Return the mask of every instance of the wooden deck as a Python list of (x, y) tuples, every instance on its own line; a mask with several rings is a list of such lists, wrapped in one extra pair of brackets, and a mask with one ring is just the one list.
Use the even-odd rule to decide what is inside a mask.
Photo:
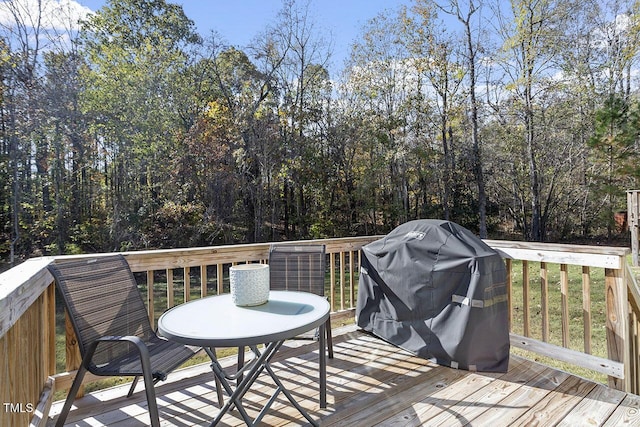
[[(624, 393), (515, 356), (511, 358), (508, 374), (473, 373), (443, 367), (412, 356), (376, 338), (349, 327), (334, 331), (335, 358), (328, 361), (328, 408), (322, 411), (318, 406), (317, 369), (317, 344), (298, 340), (282, 351), (273, 366), (295, 397), (324, 426), (383, 426), (392, 425), (415, 426), (506, 426), (557, 425), (571, 427), (579, 425), (606, 426), (640, 425), (640, 396)], [(181, 426), (208, 425), (218, 410), (212, 373), (206, 364), (174, 372), (167, 381), (156, 386), (162, 426)], [(72, 426), (144, 426), (149, 424), (144, 393), (140, 387), (131, 399), (126, 398), (127, 388), (120, 387), (90, 394), (78, 400), (67, 421)], [(263, 425), (307, 425), (306, 420), (280, 395), (263, 421)], [(250, 415), (258, 414), (258, 404), (265, 401), (274, 389), (269, 377), (264, 374), (245, 397), (245, 406)], [(223, 419), (223, 425), (244, 425), (236, 410)], [(62, 406), (59, 401), (52, 407), (50, 425)], [(234, 357), (224, 361), (231, 365)]]

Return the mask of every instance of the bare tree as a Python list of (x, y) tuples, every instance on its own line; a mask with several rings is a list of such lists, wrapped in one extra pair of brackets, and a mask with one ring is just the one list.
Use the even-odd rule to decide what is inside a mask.
[(543, 187), (548, 171), (540, 167), (540, 158), (544, 148), (541, 137), (543, 135), (538, 121), (539, 107), (538, 102), (545, 92), (553, 87), (553, 73), (556, 65), (562, 24), (568, 17), (569, 4), (546, 0), (511, 0), (509, 12), (510, 18), (505, 17), (504, 11), (499, 11), (498, 15), (500, 36), (502, 37), (504, 58), (500, 62), (506, 81), (502, 82), (508, 90), (512, 104), (516, 109), (515, 114), (522, 120), (522, 152), (524, 162), (527, 166), (529, 211), (531, 217), (527, 237), (537, 242), (545, 239), (545, 226), (543, 222)]
[[(451, 32), (439, 30), (435, 4), (426, 0), (421, 0), (409, 11), (405, 10), (401, 19), (403, 23), (403, 29), (400, 37), (413, 62), (425, 75), (436, 98), (432, 104), (434, 108), (438, 113), (437, 124), (442, 150), (442, 181), (441, 185), (443, 212), (444, 219), (451, 219), (454, 193), (454, 172), (457, 163), (456, 154), (458, 150), (455, 133), (452, 125), (463, 82), (464, 66), (460, 60), (460, 51), (455, 48), (457, 44)], [(420, 71), (418, 79), (423, 76)]]
[[(40, 134), (39, 86), (38, 75), (43, 27), (42, 23), (43, 13), (43, 4), (42, 0), (26, 2), (11, 0), (2, 3), (2, 11), (5, 17), (4, 21), (0, 23), (0, 30), (6, 45), (6, 53), (9, 57), (11, 66), (6, 67), (3, 112), (3, 128), (9, 143), (9, 160), (12, 173), (11, 199), (12, 213), (12, 227), (10, 247), (10, 264), (14, 264), (16, 255), (17, 245), (21, 237), (20, 222), (22, 204), (25, 192), (32, 197), (37, 188), (31, 188), (31, 163), (35, 162), (41, 193), (41, 204), (46, 210), (51, 206), (47, 184), (43, 185), (46, 177), (48, 148), (46, 141)], [(34, 145), (35, 153), (31, 152)]]
[(480, 5), (473, 0), (449, 0), (448, 4), (440, 6), (446, 13), (456, 17), (463, 27), (464, 42), (466, 50), (465, 56), (467, 69), (471, 129), (472, 163), (477, 188), (479, 232), (481, 238), (487, 238), (487, 199), (483, 166), (482, 145), (480, 140), (478, 114), (480, 104), (477, 97), (478, 75), (478, 56), (480, 49), (480, 33), (481, 23), (473, 20), (479, 13)]
[(327, 67), (331, 56), (331, 43), (324, 38), (322, 30), (318, 29), (311, 13), (310, 1), (285, 0), (274, 25), (268, 28), (263, 36), (263, 42), (258, 44), (265, 53), (264, 58), (272, 65), (268, 72), (274, 71), (274, 79), (270, 82), (275, 85), (277, 108), (281, 123), (280, 130), (280, 140), (283, 151), (282, 155), (287, 164), (281, 172), (282, 204), (285, 232), (290, 235), (306, 235), (309, 229), (308, 218), (311, 195), (307, 193), (310, 182), (316, 183), (313, 176), (300, 165), (308, 164), (309, 156), (316, 152), (313, 146), (318, 140), (316, 122), (314, 112), (316, 99), (326, 86), (328, 79)]

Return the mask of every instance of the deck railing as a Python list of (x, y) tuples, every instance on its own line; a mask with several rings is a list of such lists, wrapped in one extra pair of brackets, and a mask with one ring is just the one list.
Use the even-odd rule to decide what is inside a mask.
[[(498, 241), (486, 240), (489, 245), (500, 252), (505, 260), (508, 272), (509, 305), (511, 338), (512, 345), (571, 365), (587, 369), (607, 376), (610, 387), (639, 394), (640, 390), (638, 335), (640, 312), (640, 292), (627, 262), (630, 249), (624, 248)], [(593, 354), (594, 336), (606, 342), (605, 354)], [(538, 270), (538, 287), (532, 273)], [(549, 304), (555, 292), (557, 305)], [(570, 269), (579, 269), (578, 273), (570, 274)], [(580, 277), (577, 284), (569, 278)], [(560, 325), (552, 329), (551, 324)]]
[[(513, 345), (607, 375), (610, 387), (637, 393), (640, 389), (640, 376), (638, 331), (640, 327), (640, 292), (625, 260), (630, 250), (623, 248), (527, 243), (522, 242), (486, 241), (501, 253), (508, 268), (509, 308)], [(53, 280), (46, 268), (49, 263), (65, 257), (31, 259), (0, 275), (0, 404), (0, 427), (26, 424), (43, 425), (55, 391), (69, 388), (80, 361), (73, 333), (67, 322), (65, 368), (56, 373), (56, 307)], [(270, 243), (186, 249), (128, 252), (124, 254), (136, 276), (147, 301), (150, 319), (154, 322), (158, 314), (172, 306), (193, 298), (228, 292), (228, 267), (239, 263), (267, 261)], [(326, 245), (329, 269), (327, 287), (334, 316), (352, 316), (355, 310), (360, 248), (378, 237), (369, 237), (315, 240)], [(593, 337), (603, 329), (607, 344), (605, 355), (592, 354)], [(569, 269), (580, 268), (581, 286), (570, 281)], [(533, 269), (539, 270), (539, 286), (531, 286)], [(558, 307), (551, 304), (555, 292), (560, 294)], [(560, 321), (555, 323), (553, 311), (557, 311)], [(86, 383), (97, 379), (87, 374)], [(580, 321), (576, 321), (576, 312), (581, 312)]]

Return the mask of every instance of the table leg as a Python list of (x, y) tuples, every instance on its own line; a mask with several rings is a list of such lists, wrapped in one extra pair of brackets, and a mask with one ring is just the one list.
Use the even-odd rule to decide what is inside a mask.
[[(249, 426), (253, 426), (254, 423), (244, 409), (241, 403), (241, 399), (255, 381), (265, 367), (269, 360), (273, 357), (284, 341), (270, 343), (262, 354), (256, 349), (252, 348), (257, 357), (251, 365), (251, 367), (235, 390), (232, 390), (222, 368), (216, 358), (213, 364), (215, 373), (220, 379), (230, 397), (226, 404), (222, 408), (213, 421), (209, 426), (215, 426), (221, 421), (225, 413), (235, 404), (242, 416), (245, 422)], [(213, 354), (208, 351), (207, 353), (215, 358)]]
[(327, 407), (326, 388), (327, 390), (326, 377), (326, 373), (327, 369), (326, 362), (326, 332), (325, 334), (326, 327), (324, 322), (319, 328), (319, 379), (320, 389), (319, 406), (323, 409)]
[[(233, 396), (235, 392), (232, 389), (221, 366), (218, 361), (215, 352), (210, 349), (205, 347), (204, 350), (208, 354), (212, 361), (211, 367), (216, 378), (216, 386), (222, 385), (227, 393), (232, 398), (222, 407), (218, 416), (212, 425), (217, 424), (224, 414), (230, 409), (231, 405), (235, 402), (238, 410), (247, 425), (253, 425), (250, 417), (240, 402), (236, 402)], [(218, 391), (218, 398), (222, 395)]]
[[(217, 425), (222, 419), (225, 413), (235, 404), (247, 425), (252, 426), (259, 423), (281, 391), (300, 413), (314, 426), (319, 425), (294, 398), (292, 394), (287, 390), (270, 366), (270, 362), (285, 341), (276, 341), (268, 344), (262, 353), (256, 346), (249, 346), (256, 356), (255, 362), (233, 391), (225, 374), (214, 353), (209, 349), (204, 348), (212, 359), (212, 366), (214, 373), (220, 380), (230, 397), (211, 424), (211, 426)], [(241, 400), (259, 376), (265, 369), (278, 388), (260, 412), (256, 419), (252, 421), (241, 404)], [(320, 395), (321, 407), (326, 407), (326, 365), (325, 342), (321, 337), (320, 341)], [(324, 329), (319, 336), (323, 337)]]
[(278, 387), (276, 391), (265, 407), (261, 412), (260, 416), (256, 419), (256, 423), (262, 418), (263, 412), (266, 412), (266, 409), (272, 404), (279, 392), (282, 392), (300, 413), (314, 426), (320, 426), (305, 410), (294, 398), (288, 390), (287, 390), (268, 364), (265, 367), (267, 371), (274, 381)]
[[(215, 373), (215, 371), (214, 370), (214, 375), (216, 386), (216, 391), (218, 399), (219, 406), (221, 407), (224, 405), (223, 386), (219, 378)], [(215, 348), (208, 348), (204, 350), (209, 354), (210, 358), (211, 358), (211, 354), (209, 352), (213, 353), (213, 357), (217, 360), (217, 356)], [(213, 365), (211, 365), (212, 371), (213, 369)]]

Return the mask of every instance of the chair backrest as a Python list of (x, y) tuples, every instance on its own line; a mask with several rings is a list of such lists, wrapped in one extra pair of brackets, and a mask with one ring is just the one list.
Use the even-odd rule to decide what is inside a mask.
[[(146, 341), (155, 334), (151, 327), (146, 309), (134, 277), (125, 258), (121, 255), (78, 259), (70, 261), (57, 261), (49, 266), (66, 307), (77, 337), (80, 351), (83, 357), (88, 346), (97, 339), (104, 336), (137, 336)], [(129, 352), (128, 346), (121, 343), (117, 345), (107, 343), (97, 348), (93, 361), (97, 366)]]
[(270, 288), (274, 290), (293, 290), (310, 292), (319, 295), (324, 296), (325, 290), (325, 245), (294, 245), (282, 244), (271, 246), (269, 256), (270, 284)]

